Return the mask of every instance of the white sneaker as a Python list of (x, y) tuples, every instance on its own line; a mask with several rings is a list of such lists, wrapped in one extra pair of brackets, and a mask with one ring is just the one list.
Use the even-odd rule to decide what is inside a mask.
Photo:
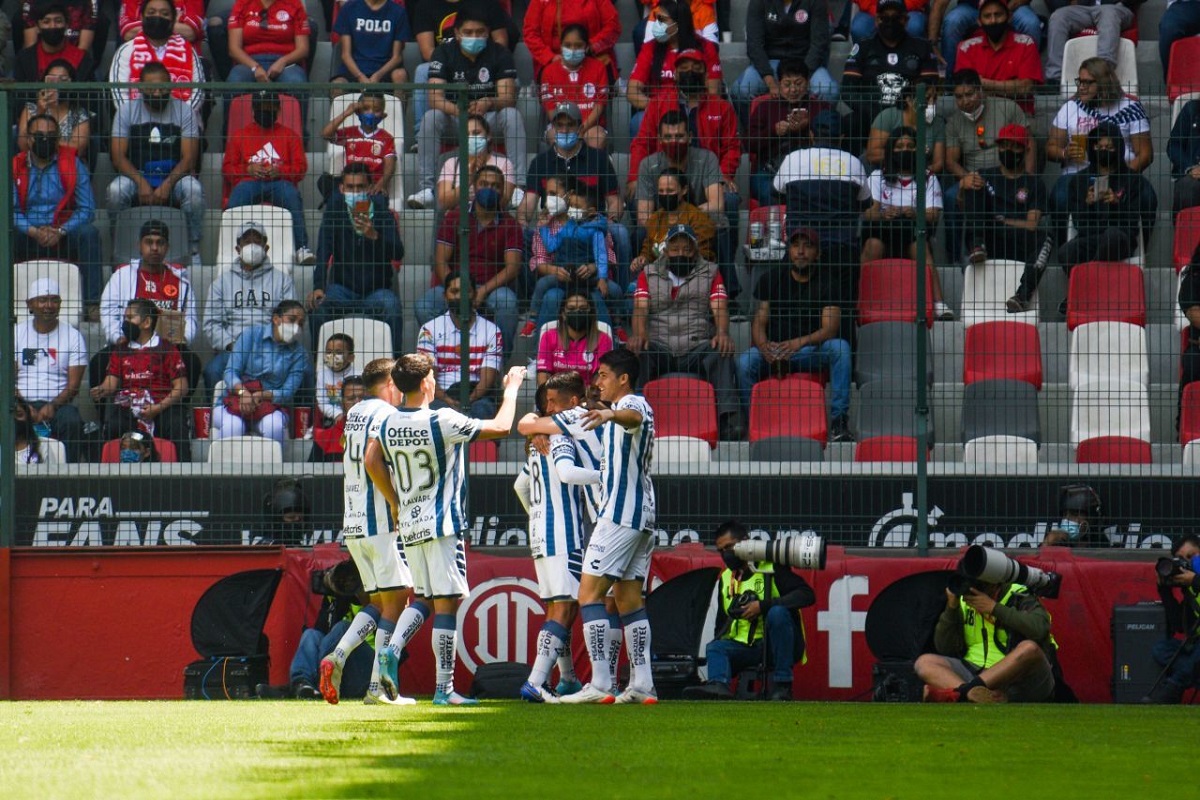
[(300, 247), (295, 251), (294, 260), (295, 265), (302, 266), (314, 265), (316, 261), (315, 253), (307, 247)]
[(945, 302), (939, 301), (935, 303), (935, 318), (940, 321), (953, 321), (955, 318), (955, 314)]
[(521, 188), (517, 187), (513, 191), (511, 199), (511, 209), (515, 211), (518, 209), (525, 195), (525, 191)]
[(433, 190), (427, 188), (409, 196), (406, 201), (407, 207), (411, 209), (424, 209), (434, 206), (436, 202), (436, 197)]
[(416, 705), (418, 701), (414, 698), (406, 697), (398, 695), (395, 699), (390, 699), (382, 693), (376, 694), (368, 692), (364, 697), (363, 702), (367, 705), (380, 704), (395, 705), (399, 706)]
[(591, 683), (587, 683), (579, 691), (567, 696), (558, 698), (560, 703), (569, 704), (612, 704), (617, 700), (610, 692), (595, 688)]
[(656, 690), (652, 688), (647, 692), (631, 686), (614, 699), (616, 704), (633, 704), (656, 705), (658, 701)]

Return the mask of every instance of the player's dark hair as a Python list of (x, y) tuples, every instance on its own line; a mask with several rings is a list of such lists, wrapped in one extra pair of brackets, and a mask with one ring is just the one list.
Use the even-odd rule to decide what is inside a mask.
[(599, 358), (598, 364), (606, 366), (618, 377), (622, 375), (628, 375), (630, 387), (635, 385), (639, 376), (639, 361), (637, 356), (628, 349), (622, 348), (609, 351)]
[(571, 370), (553, 373), (547, 380), (544, 386), (547, 390), (578, 398), (580, 401), (586, 397), (586, 385), (582, 377), (577, 371)]
[(348, 334), (339, 332), (330, 335), (327, 340), (326, 345), (330, 342), (339, 341), (344, 342), (352, 355), (355, 351), (355, 344), (353, 338)]
[(371, 393), (392, 376), (392, 371), (396, 360), (392, 358), (376, 358), (366, 364), (361, 375), (364, 389)]
[(424, 353), (413, 353), (404, 355), (396, 359), (391, 373), (393, 382), (400, 391), (407, 394), (417, 391), (420, 387), (422, 382), (434, 369), (434, 362), (432, 357)]
[(718, 527), (715, 533), (715, 539), (718, 539), (725, 535), (729, 535), (738, 541), (743, 541), (749, 538), (749, 532), (745, 525), (738, 521), (734, 520), (727, 520)]
[(534, 400), (535, 405), (535, 409), (540, 416), (545, 416), (547, 413), (547, 398), (550, 388), (548, 382), (537, 387)]

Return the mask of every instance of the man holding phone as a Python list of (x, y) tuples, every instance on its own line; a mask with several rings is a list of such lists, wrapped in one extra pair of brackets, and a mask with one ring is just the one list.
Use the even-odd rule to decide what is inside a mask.
[(354, 163), (346, 166), (340, 180), (340, 190), (331, 197), (323, 214), (318, 240), (317, 264), (314, 276), (314, 288), (306, 300), (312, 316), (310, 331), (315, 338), (324, 322), (348, 315), (365, 316), (383, 320), (391, 326), (393, 352), (401, 351), (401, 306), (394, 287), (394, 263), (404, 258), (404, 248), (385, 194), (369, 195), (372, 180), (366, 163)]

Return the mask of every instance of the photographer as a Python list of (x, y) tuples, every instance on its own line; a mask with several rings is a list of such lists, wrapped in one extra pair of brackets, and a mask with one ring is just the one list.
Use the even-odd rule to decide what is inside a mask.
[(728, 521), (717, 530), (716, 547), (727, 567), (719, 575), (720, 604), (714, 638), (706, 647), (708, 682), (686, 693), (689, 699), (730, 699), (734, 696), (729, 684), (735, 672), (761, 664), (770, 669), (772, 687), (767, 699), (785, 701), (792, 698), (793, 665), (798, 661), (806, 663), (804, 627), (798, 609), (815, 604), (815, 593), (806, 581), (789, 568), (768, 561), (744, 562), (732, 551), (735, 544), (748, 539), (748, 530), (740, 522)]
[[(312, 593), (323, 595), (323, 601), (314, 626), (303, 631), (289, 670), (290, 695), (300, 699), (320, 699), (321, 695), (317, 688), (319, 680), (319, 665), (322, 659), (332, 653), (358, 613), (370, 600), (365, 594), (359, 573), (352, 560), (345, 560), (329, 568), (311, 573)], [(366, 693), (372, 667), (374, 633), (367, 636), (368, 647), (357, 649), (350, 654), (343, 668), (340, 689), (341, 697), (363, 697)]]
[(1071, 484), (1060, 489), (1060, 508), (1061, 520), (1056, 528), (1049, 529), (1043, 541), (1042, 546), (1095, 547), (1106, 547), (1112, 544), (1100, 528), (1100, 514), (1101, 506), (1099, 496), (1091, 486), (1084, 484)]
[[(1147, 696), (1140, 701), (1149, 704), (1179, 704), (1184, 691), (1196, 682), (1196, 667), (1200, 665), (1200, 649), (1196, 645), (1200, 629), (1200, 535), (1189, 534), (1184, 536), (1174, 550), (1172, 559), (1160, 559), (1156, 567), (1158, 578), (1158, 590), (1164, 606), (1169, 636), (1155, 644), (1153, 654), (1156, 661), (1164, 667), (1163, 674)], [(1182, 603), (1176, 596), (1176, 589), (1182, 590)], [(1176, 638), (1177, 633), (1185, 634), (1183, 639)]]
[(960, 596), (950, 589), (946, 590), (946, 607), (938, 620), (934, 635), (935, 654), (927, 653), (918, 658), (913, 668), (925, 685), (925, 702), (1048, 702), (1054, 698), (1056, 646), (1050, 631), (1051, 618), (1038, 599), (1023, 586), (1015, 583), (989, 583), (958, 576), (963, 584), (954, 588), (967, 590)]

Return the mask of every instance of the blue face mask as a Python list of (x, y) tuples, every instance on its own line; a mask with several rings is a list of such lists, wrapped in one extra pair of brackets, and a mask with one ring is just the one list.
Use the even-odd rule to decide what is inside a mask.
[(347, 208), (353, 210), (356, 204), (369, 200), (369, 196), (367, 192), (344, 192), (343, 195)]
[(1074, 541), (1080, 538), (1081, 532), (1081, 526), (1078, 521), (1067, 519), (1062, 519), (1059, 524), (1059, 528), (1065, 532), (1070, 540)]
[(555, 142), (557, 147), (564, 150), (569, 150), (575, 147), (579, 140), (579, 136), (578, 132), (557, 132), (555, 135)]
[(484, 187), (477, 190), (475, 196), (475, 202), (480, 208), (490, 211), (494, 211), (499, 208), (500, 200), (500, 193), (495, 188), (489, 187)]
[(487, 37), (459, 37), (460, 47), (465, 54), (472, 55), (478, 55), (485, 49), (487, 42)]
[(382, 118), (379, 114), (369, 112), (367, 113), (358, 114), (358, 119), (361, 126), (365, 129), (373, 129), (379, 124)]
[(586, 49), (577, 49), (564, 47), (560, 49), (563, 63), (570, 67), (575, 67), (582, 63), (586, 55)]
[(141, 455), (138, 451), (130, 449), (122, 449), (120, 452), (120, 463), (141, 463), (142, 459)]
[(668, 24), (655, 20), (649, 23), (648, 29), (653, 39), (658, 42), (665, 42), (669, 40), (668, 29)]

